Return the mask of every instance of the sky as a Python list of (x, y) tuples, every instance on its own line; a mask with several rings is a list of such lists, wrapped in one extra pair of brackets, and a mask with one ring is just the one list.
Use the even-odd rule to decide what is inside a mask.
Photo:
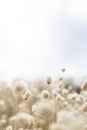
[(50, 75), (54, 76), (53, 77), (57, 76), (59, 72), (61, 67), (66, 67), (69, 73), (73, 75), (86, 75), (87, 73), (86, 69), (87, 63), (86, 57), (87, 53), (87, 35), (86, 37), (87, 31), (87, 1), (85, 0), (30, 0), (14, 0), (16, 1), (10, 0), (2, 0), (4, 1), (0, 1), (0, 78), (8, 80), (17, 77), (32, 79), (43, 77)]

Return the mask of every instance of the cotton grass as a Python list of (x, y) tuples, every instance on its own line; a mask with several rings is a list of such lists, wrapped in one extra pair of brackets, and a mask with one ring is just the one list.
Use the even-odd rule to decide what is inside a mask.
[[(0, 130), (87, 130), (87, 81), (86, 79), (82, 81), (78, 88), (76, 82), (74, 82), (74, 79), (68, 78), (62, 76), (62, 78), (58, 77), (57, 80), (53, 80), (50, 76), (46, 78), (48, 79), (42, 80), (42, 79), (29, 84), (29, 81), (19, 80), (15, 80), (9, 85), (5, 82), (0, 82)], [(66, 70), (64, 67), (61, 71), (64, 73)]]

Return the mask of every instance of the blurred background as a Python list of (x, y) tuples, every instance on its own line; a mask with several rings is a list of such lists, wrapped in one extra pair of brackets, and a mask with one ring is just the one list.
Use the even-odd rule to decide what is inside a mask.
[(32, 79), (43, 77), (50, 75), (54, 77), (56, 77), (59, 72), (61, 67), (66, 67), (69, 74), (79, 76), (85, 76), (87, 73), (86, 66), (87, 68), (87, 12), (87, 0), (14, 0), (1, 0), (0, 3), (0, 79), (5, 80), (3, 79), (10, 80), (16, 77), (18, 77)]

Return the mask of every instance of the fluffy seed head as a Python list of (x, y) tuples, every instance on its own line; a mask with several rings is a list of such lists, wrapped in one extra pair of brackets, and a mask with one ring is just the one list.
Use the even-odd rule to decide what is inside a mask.
[(70, 84), (67, 88), (69, 92), (72, 92), (73, 90), (73, 86), (71, 85)]
[(25, 82), (21, 81), (15, 81), (13, 84), (14, 88), (14, 92), (17, 93), (19, 93), (23, 91), (27, 86), (27, 84)]
[(55, 99), (56, 98), (58, 93), (56, 88), (55, 90), (54, 88), (54, 90), (52, 90), (52, 95)]
[(72, 100), (72, 94), (68, 94), (67, 98), (68, 100)]
[(58, 122), (58, 124), (62, 124), (63, 123), (61, 119), (59, 117)]
[(30, 117), (29, 122), (28, 126), (29, 124), (29, 128), (33, 128), (35, 124), (35, 119), (32, 117)]
[(67, 70), (64, 68), (63, 67), (61, 71), (64, 72)]
[(42, 91), (42, 97), (46, 99), (48, 99), (50, 97), (50, 93), (46, 90)]
[(58, 86), (59, 91), (60, 90), (64, 88), (64, 84), (63, 81), (59, 81)]
[(63, 79), (63, 77), (59, 77), (59, 81), (62, 81)]
[(8, 125), (10, 126), (7, 126), (6, 130), (13, 130), (13, 129), (12, 125)]
[(87, 91), (87, 80), (86, 80), (82, 82), (81, 87), (82, 90), (86, 89)]
[(1, 119), (1, 124), (4, 125), (7, 123), (6, 119)]
[(50, 130), (58, 130), (58, 126), (57, 123), (52, 123), (49, 127)]
[(63, 89), (62, 91), (62, 95), (65, 96), (68, 94), (68, 90), (67, 89)]
[(62, 108), (68, 107), (68, 103), (65, 101), (63, 101), (62, 104)]
[(22, 97), (23, 95), (23, 100), (29, 100), (29, 99), (31, 95), (31, 91), (28, 90), (24, 93), (23, 93)]
[(52, 80), (50, 76), (48, 77), (47, 78), (47, 84), (51, 84), (52, 82)]
[(58, 93), (56, 99), (58, 102), (62, 102), (63, 101), (63, 97), (59, 94)]
[(71, 98), (74, 102), (78, 97), (78, 94), (77, 93), (73, 93), (75, 94), (72, 94)]

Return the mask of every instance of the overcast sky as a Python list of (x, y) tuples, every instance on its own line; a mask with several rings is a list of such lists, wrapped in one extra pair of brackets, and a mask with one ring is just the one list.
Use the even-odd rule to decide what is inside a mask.
[(85, 0), (30, 0), (1, 0), (0, 3), (0, 70), (2, 79), (11, 79), (18, 76), (21, 77), (25, 77), (31, 79), (35, 78), (42, 77), (49, 75), (57, 76), (59, 69), (63, 66), (68, 67), (69, 71), (69, 73), (73, 74), (77, 74), (86, 75), (87, 73), (86, 67), (87, 65), (87, 60), (86, 58), (87, 52), (87, 1)]

